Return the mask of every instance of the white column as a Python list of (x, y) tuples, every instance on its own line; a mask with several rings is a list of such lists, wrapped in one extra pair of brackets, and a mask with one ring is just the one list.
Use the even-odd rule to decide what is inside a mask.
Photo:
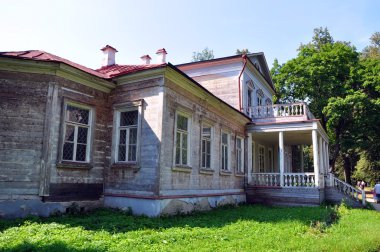
[(318, 148), (318, 138), (317, 131), (318, 130), (314, 129), (312, 131), (312, 135), (313, 153), (313, 161), (314, 167), (315, 181), (315, 185), (318, 186), (319, 186), (319, 165)]
[(304, 171), (304, 156), (303, 149), (303, 145), (300, 145), (300, 157), (301, 161), (300, 159), (301, 163), (300, 161), (301, 169), (302, 174)]
[(326, 165), (326, 174), (330, 173), (329, 172), (329, 157), (328, 148), (328, 144), (325, 140), (325, 157), (326, 163), (325, 161)]
[(280, 172), (280, 186), (283, 187), (284, 185), (284, 177), (283, 179), (284, 173), (284, 165), (285, 167), (284, 160), (284, 132), (280, 131), (279, 134), (279, 154)]
[(247, 174), (248, 178), (247, 179), (248, 184), (250, 184), (252, 180), (252, 158), (253, 160), (252, 151), (252, 133), (248, 133), (247, 150), (247, 163), (248, 161), (247, 168), (248, 169)]
[[(323, 139), (321, 135), (319, 138), (319, 159), (320, 163), (319, 170), (320, 173), (324, 174), (325, 166), (324, 150), (323, 145)], [(324, 180), (323, 178), (320, 182), (320, 187), (324, 188)], [(319, 176), (320, 178), (320, 175)]]

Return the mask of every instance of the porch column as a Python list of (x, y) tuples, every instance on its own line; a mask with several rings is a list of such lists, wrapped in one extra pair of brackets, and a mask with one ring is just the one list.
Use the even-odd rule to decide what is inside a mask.
[(303, 145), (300, 145), (300, 165), (301, 171), (303, 174), (304, 170), (304, 156), (303, 149)]
[(279, 133), (279, 154), (280, 172), (280, 186), (283, 187), (284, 185), (284, 168), (285, 164), (284, 159), (284, 133), (285, 132), (281, 131)]
[(252, 153), (252, 133), (248, 133), (248, 138), (247, 145), (248, 143), (247, 150), (247, 170), (248, 168), (247, 174), (248, 178), (247, 179), (248, 184), (250, 184), (252, 179), (252, 168), (253, 170), (252, 163), (252, 158), (253, 160)]
[(327, 169), (326, 154), (327, 156), (326, 149), (326, 142), (324, 139), (322, 144), (323, 154), (323, 165), (324, 163), (323, 170), (323, 174), (326, 175), (327, 173)]
[(331, 172), (330, 171), (330, 155), (329, 148), (329, 144), (330, 143), (326, 142), (326, 159), (327, 169), (327, 173)]
[[(323, 163), (325, 163), (323, 143), (324, 141), (322, 137), (323, 136), (319, 136), (319, 160), (320, 164), (319, 168), (319, 172), (322, 172), (324, 175), (325, 164)], [(321, 180), (320, 186), (323, 187), (324, 187), (323, 184), (324, 180), (325, 179)], [(319, 177), (320, 177), (319, 173), (318, 176)]]
[(313, 161), (314, 167), (315, 181), (315, 185), (318, 186), (319, 186), (319, 165), (318, 148), (318, 134), (316, 129), (313, 129), (312, 131), (312, 135), (313, 153)]

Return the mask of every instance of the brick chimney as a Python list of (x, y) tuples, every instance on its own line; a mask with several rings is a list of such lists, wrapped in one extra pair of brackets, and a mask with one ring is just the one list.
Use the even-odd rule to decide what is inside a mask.
[(115, 65), (115, 55), (118, 51), (114, 48), (111, 46), (107, 45), (100, 50), (103, 51), (104, 55), (103, 54), (102, 67), (104, 67), (114, 65)]
[(163, 48), (158, 50), (157, 49), (156, 55), (157, 53), (157, 64), (159, 64), (166, 63), (166, 57), (167, 53), (165, 49)]
[(144, 55), (139, 58), (142, 60), (143, 64), (148, 65), (150, 64), (151, 58), (149, 55)]

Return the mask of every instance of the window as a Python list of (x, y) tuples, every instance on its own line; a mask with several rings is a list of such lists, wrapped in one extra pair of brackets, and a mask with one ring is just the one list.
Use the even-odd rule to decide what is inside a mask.
[(264, 159), (265, 155), (264, 157), (265, 150), (264, 146), (259, 145), (258, 161), (259, 162), (258, 166), (259, 164), (259, 172), (264, 172), (265, 170), (264, 163)]
[(175, 164), (178, 165), (189, 165), (189, 118), (181, 114), (177, 114), (176, 119), (176, 134), (175, 155)]
[(249, 87), (247, 93), (247, 103), (248, 107), (252, 107), (252, 91)]
[(202, 158), (201, 156), (202, 162), (201, 167), (207, 169), (211, 169), (211, 127), (207, 125), (203, 125), (205, 126), (202, 126), (202, 131), (201, 145)]
[(222, 170), (229, 170), (229, 134), (225, 133), (222, 132), (221, 141), (221, 148), (222, 154), (221, 152), (222, 160)]
[(274, 165), (273, 158), (273, 150), (272, 148), (268, 148), (268, 158), (269, 170), (272, 172), (274, 172), (274, 170), (273, 163)]
[(62, 154), (62, 161), (83, 162), (89, 162), (90, 142), (91, 126), (91, 122), (92, 116), (91, 109), (88, 107), (67, 103), (64, 108), (65, 113), (64, 118), (64, 134)]
[(237, 137), (236, 140), (236, 157), (237, 167), (237, 171), (241, 173), (244, 173), (244, 139)]
[(117, 135), (118, 133), (116, 152), (117, 150), (117, 159), (116, 157), (117, 162), (137, 162), (138, 138), (138, 133), (139, 113), (138, 109), (136, 108), (130, 110), (124, 111), (118, 111), (117, 118)]
[(265, 112), (263, 111), (264, 109), (260, 106), (263, 106), (263, 100), (264, 94), (262, 90), (260, 89), (258, 90), (257, 91), (257, 104), (258, 108), (257, 110), (258, 116), (263, 116), (261, 115)]

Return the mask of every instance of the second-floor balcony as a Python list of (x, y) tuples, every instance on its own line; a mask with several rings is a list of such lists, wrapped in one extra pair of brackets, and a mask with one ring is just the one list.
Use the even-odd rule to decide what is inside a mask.
[(303, 121), (307, 120), (316, 119), (310, 111), (306, 103), (300, 102), (301, 103), (277, 104), (268, 105), (260, 106), (254, 106), (246, 108), (245, 111), (249, 117), (251, 117), (253, 122), (276, 122), (299, 121)]

